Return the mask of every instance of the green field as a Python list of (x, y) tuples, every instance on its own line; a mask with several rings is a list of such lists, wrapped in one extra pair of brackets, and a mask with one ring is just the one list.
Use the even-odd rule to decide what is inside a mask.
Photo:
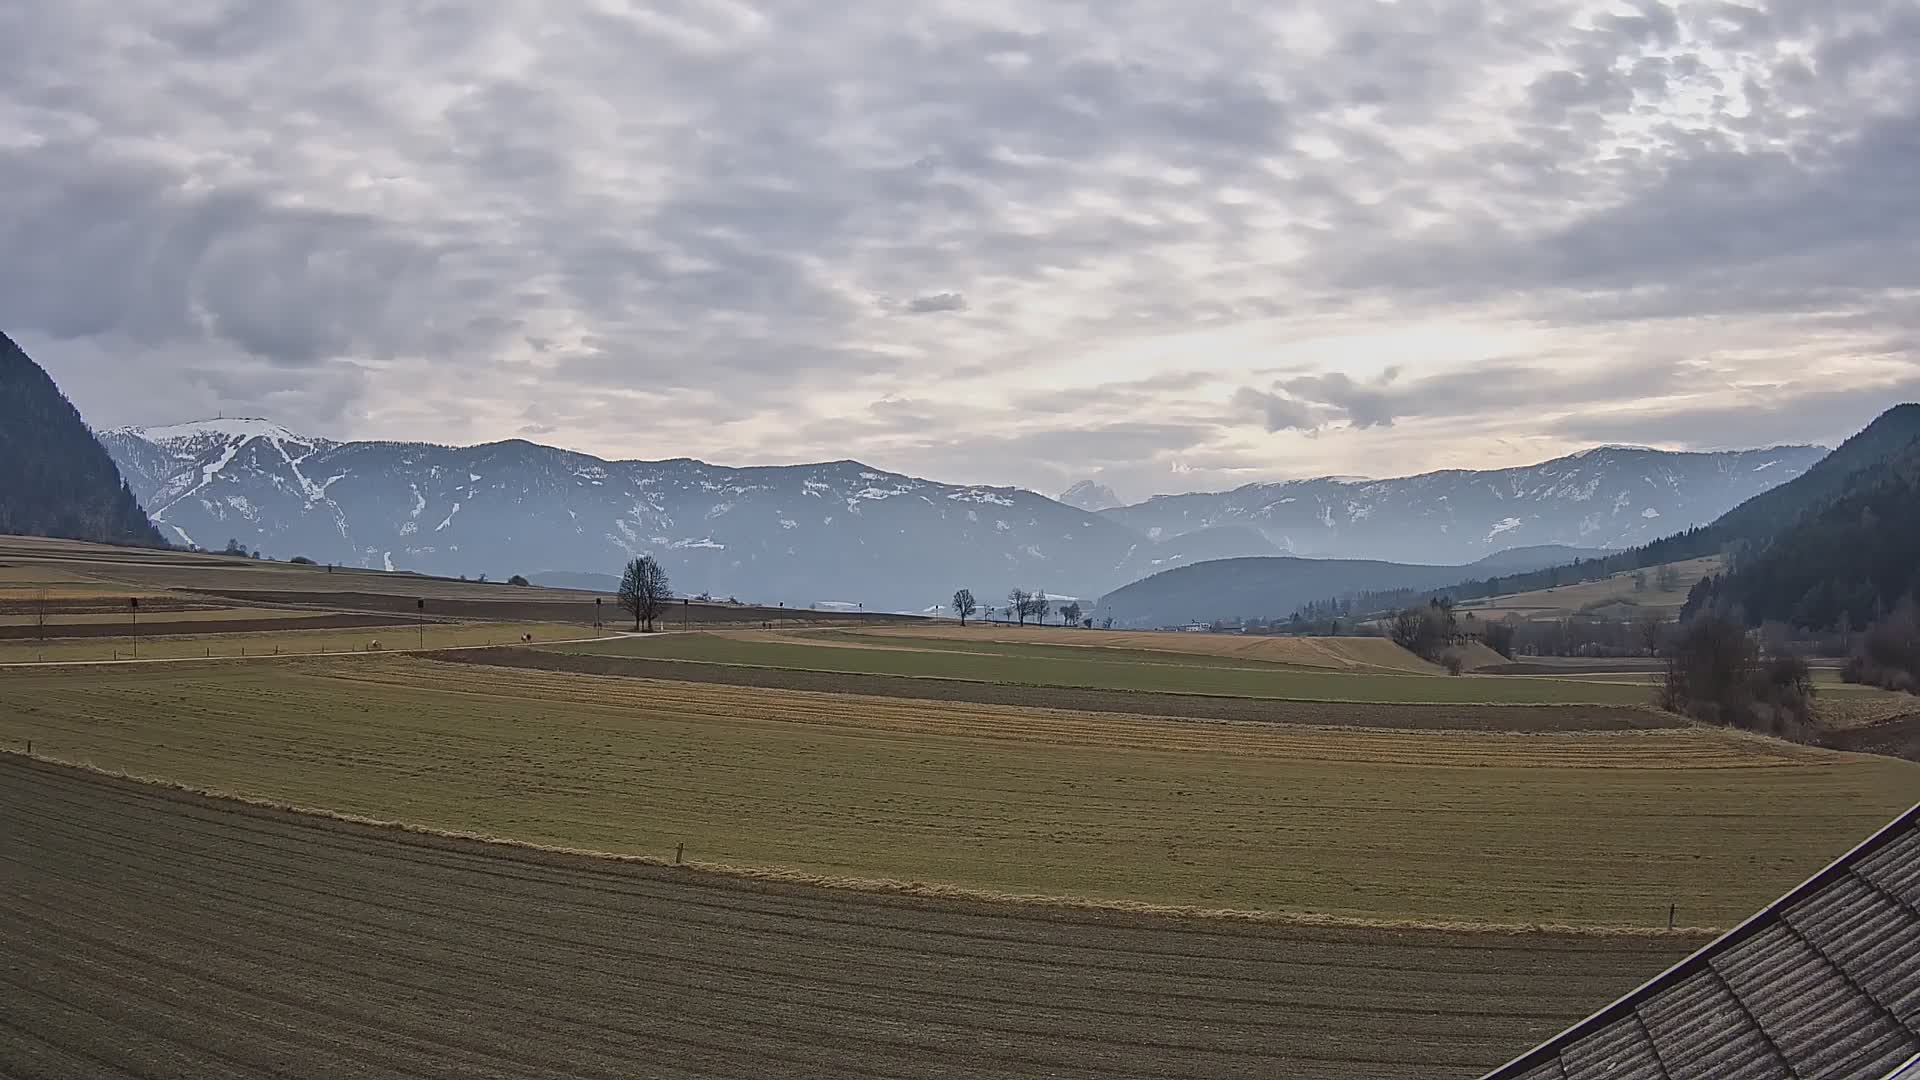
[(796, 635), (788, 637), (694, 633), (629, 638), (555, 647), (592, 655), (633, 656), (773, 668), (952, 679), (1015, 684), (1312, 701), (1457, 704), (1564, 704), (1647, 705), (1652, 698), (1647, 686), (1538, 677), (1428, 675), (1312, 670), (1250, 660), (1130, 650), (1096, 650), (1063, 646), (960, 642), (928, 638), (913, 646), (870, 647), (858, 635), (822, 636), (813, 644)]
[(692, 861), (840, 879), (938, 882), (986, 891), (1394, 920), (1664, 926), (1668, 903), (1679, 904), (1682, 924), (1731, 925), (1901, 810), (1920, 787), (1920, 765), (1698, 729), (1588, 733), (1415, 732), (1191, 721), (608, 678), (378, 658), (0, 672), (0, 740), (48, 757), (305, 806), (563, 846), (669, 857), (680, 842)]

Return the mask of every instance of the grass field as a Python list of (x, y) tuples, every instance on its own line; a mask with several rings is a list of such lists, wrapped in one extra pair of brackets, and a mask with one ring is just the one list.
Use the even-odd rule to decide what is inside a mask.
[(1305, 701), (1046, 686), (775, 668), (587, 654), (518, 646), (483, 650), (427, 653), (435, 660), (578, 674), (908, 699), (936, 709), (949, 702), (1198, 719), (1384, 729), (1537, 732), (1634, 730), (1691, 726), (1688, 720), (1640, 705), (1505, 705), (1501, 706)]
[(42, 642), (29, 639), (0, 639), (0, 663), (76, 663), (138, 658), (147, 660), (353, 652), (366, 652), (375, 640), (387, 651), (425, 648), (456, 648), (513, 642), (530, 633), (536, 642), (576, 638), (594, 633), (591, 629), (570, 625), (515, 623), (456, 623), (426, 622), (423, 627), (400, 625), (316, 630), (276, 629), (242, 633), (209, 632), (175, 636), (56, 638)]
[(28, 1079), (118, 1075), (485, 1078), (784, 1077), (938, 1078), (1287, 1078), (1472, 1077), (1629, 987), (1700, 942), (1698, 938), (1470, 934), (1193, 921), (813, 889), (454, 841), (226, 803), (0, 756), (0, 904), (0, 1074)]
[(1677, 902), (1683, 923), (1724, 925), (1744, 916), (1904, 807), (1920, 784), (1920, 766), (1693, 729), (1575, 734), (1380, 731), (1162, 720), (998, 707), (626, 680), (381, 658), (219, 664), (0, 672), (0, 738), (56, 758), (302, 805), (587, 849), (662, 855), (681, 842), (700, 863), (786, 868), (824, 877), (946, 882), (995, 893), (1057, 895), (1393, 920), (1652, 925)]
[(1083, 649), (1058, 644), (1025, 644), (921, 638), (919, 647), (901, 647), (908, 638), (886, 638), (887, 646), (865, 645), (866, 635), (766, 637), (695, 633), (621, 639), (559, 648), (587, 654), (659, 658), (761, 667), (1101, 689), (1279, 699), (1371, 702), (1527, 704), (1580, 703), (1623, 705), (1646, 704), (1651, 698), (1645, 686), (1537, 678), (1421, 675), (1374, 671), (1324, 671), (1229, 657), (1154, 653), (1138, 649)]
[(1578, 614), (1602, 614), (1612, 617), (1630, 617), (1641, 611), (1653, 611), (1670, 620), (1684, 604), (1688, 590), (1702, 577), (1718, 572), (1723, 561), (1718, 555), (1671, 563), (1678, 575), (1679, 587), (1664, 592), (1656, 587), (1656, 568), (1645, 569), (1645, 589), (1634, 589), (1634, 571), (1621, 572), (1601, 580), (1463, 602), (1458, 608), (1497, 617), (1515, 616), (1528, 620), (1561, 618)]

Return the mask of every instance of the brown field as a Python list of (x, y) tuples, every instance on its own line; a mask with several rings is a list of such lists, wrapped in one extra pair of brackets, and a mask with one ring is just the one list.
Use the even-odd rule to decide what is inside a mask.
[[(309, 631), (377, 627), (412, 626), (415, 622), (398, 616), (314, 611), (276, 612), (267, 609), (253, 608), (169, 613), (139, 622), (139, 635), (144, 640), (164, 637), (253, 635), (282, 631)], [(0, 641), (24, 642), (45, 640), (117, 638), (131, 644), (129, 619), (123, 614), (107, 619), (96, 616), (55, 617), (44, 628), (19, 618), (0, 620)], [(276, 638), (262, 638), (270, 647)]]
[(1250, 722), (1390, 729), (1536, 732), (1603, 731), (1685, 727), (1684, 719), (1648, 707), (1585, 705), (1448, 705), (1286, 700), (998, 683), (970, 680), (757, 667), (507, 647), (479, 652), (432, 653), (434, 660), (499, 667), (786, 690), (1079, 711)]
[(143, 623), (139, 638), (122, 635), (53, 637), (43, 641), (24, 635), (0, 634), (0, 664), (102, 664), (133, 659), (145, 661), (357, 653), (371, 652), (376, 641), (380, 652), (484, 647), (518, 642), (527, 633), (538, 643), (592, 638), (596, 632), (589, 627), (555, 624), (427, 621), (424, 626), (395, 617), (324, 613), (318, 620), (288, 621), (270, 620), (257, 624), (180, 624), (185, 633), (159, 634)]
[[(419, 599), (425, 599), (429, 618), (590, 626), (599, 618), (616, 627), (624, 618), (610, 595), (577, 590), (514, 586), (499, 582), (473, 582), (344, 567), (311, 566), (202, 553), (124, 548), (41, 538), (0, 536), (0, 616), (30, 616), (43, 597), (65, 612), (118, 613), (134, 595), (155, 608), (246, 607), (415, 616)], [(918, 622), (907, 616), (817, 611), (699, 602), (673, 608), (666, 621), (669, 626), (844, 626)]]
[(1700, 937), (1390, 931), (1172, 918), (819, 889), (466, 841), (289, 814), (0, 755), (0, 898), (0, 1074), (24, 1079), (106, 1076), (496, 1077), (1255, 1078), (1470, 1077), (1513, 1055), (1700, 945)]
[[(1319, 638), (1143, 631), (1109, 631), (1030, 626), (1024, 628), (975, 623), (963, 629), (956, 623), (931, 621), (923, 625), (885, 628), (864, 628), (854, 633), (884, 642), (935, 639), (1027, 645), (1041, 644), (1103, 649), (1119, 649), (1234, 658), (1315, 669), (1433, 674), (1441, 670), (1383, 638)], [(1499, 656), (1475, 643), (1497, 662)], [(1469, 665), (1486, 658), (1474, 656)]]

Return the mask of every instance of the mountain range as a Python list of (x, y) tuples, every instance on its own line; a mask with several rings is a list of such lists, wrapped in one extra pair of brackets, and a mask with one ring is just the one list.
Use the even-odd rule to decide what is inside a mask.
[(614, 461), (517, 440), (465, 447), (395, 442), (343, 442), (298, 434), (265, 420), (234, 418), (101, 432), (101, 441), (169, 541), (219, 550), (229, 540), (270, 555), (449, 575), (612, 576), (632, 554), (651, 553), (665, 561), (676, 589), (799, 605), (845, 601), (901, 611), (937, 607), (960, 584), (992, 598), (1017, 585), (1091, 598), (1163, 569), (1214, 559), (1280, 554), (1335, 555), (1425, 564), (1464, 564), (1520, 546), (1622, 547), (1712, 519), (1754, 493), (1797, 475), (1825, 451), (1810, 446), (1699, 454), (1607, 447), (1523, 468), (1432, 473), (1392, 480), (1319, 479), (1251, 485), (1226, 493), (1160, 496), (1139, 504), (1088, 510), (1112, 497), (1096, 484), (1076, 485), (1077, 507), (1017, 488), (946, 484), (876, 469), (854, 461), (732, 468), (692, 460)]
[(1102, 514), (1151, 539), (1228, 526), (1254, 529), (1281, 554), (1433, 564), (1467, 564), (1507, 547), (1555, 544), (1595, 548), (1630, 548), (1711, 520), (1747, 499), (1799, 475), (1828, 453), (1822, 446), (1797, 446), (1710, 453), (1686, 453), (1607, 445), (1531, 466), (1485, 471), (1447, 470), (1388, 480), (1322, 478), (1247, 485), (1227, 492), (1159, 496)]

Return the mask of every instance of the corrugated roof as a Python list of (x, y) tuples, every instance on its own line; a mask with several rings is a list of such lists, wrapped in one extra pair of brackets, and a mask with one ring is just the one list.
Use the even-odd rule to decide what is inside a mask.
[(1538, 1048), (1487, 1075), (1486, 1080), (1816, 1080), (1908, 1080), (1920, 1048), (1920, 806), (1916, 806), (1778, 901), (1664, 973)]

